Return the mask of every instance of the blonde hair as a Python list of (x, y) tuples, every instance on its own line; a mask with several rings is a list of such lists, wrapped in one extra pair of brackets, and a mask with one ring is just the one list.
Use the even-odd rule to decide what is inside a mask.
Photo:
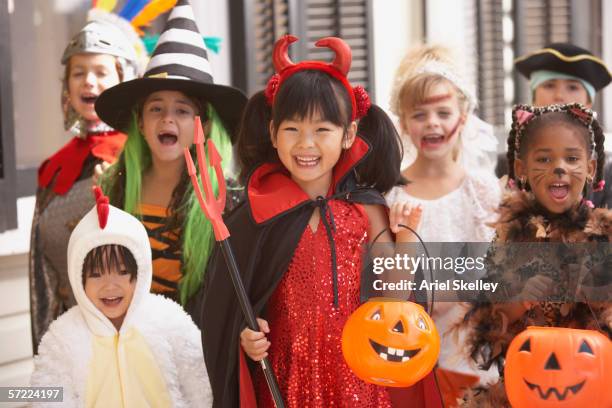
[(460, 110), (464, 113), (468, 113), (475, 106), (475, 99), (471, 94), (461, 77), (452, 52), (449, 48), (441, 45), (422, 45), (409, 51), (403, 59), (396, 71), (390, 103), (391, 111), (402, 121), (405, 113), (424, 103), (430, 94), (433, 87), (439, 84), (449, 84), (456, 92)]

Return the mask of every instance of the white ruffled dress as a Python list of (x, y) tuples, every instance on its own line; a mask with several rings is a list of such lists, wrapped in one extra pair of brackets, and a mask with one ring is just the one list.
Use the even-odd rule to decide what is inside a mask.
[[(496, 219), (496, 211), (501, 198), (501, 189), (499, 181), (492, 172), (481, 170), (468, 173), (458, 188), (439, 198), (431, 200), (421, 199), (410, 195), (404, 187), (395, 187), (386, 195), (388, 205), (398, 202), (409, 202), (420, 204), (423, 210), (421, 223), (418, 232), (424, 242), (490, 242), (494, 235), (494, 230), (486, 224)], [(439, 367), (453, 371), (480, 376), (480, 384), (496, 383), (498, 379), (497, 367), (493, 367), (488, 371), (479, 370), (469, 356), (465, 340), (467, 332), (459, 328), (459, 324), (468, 309), (469, 305), (461, 302), (435, 302), (433, 317), (441, 338), (441, 351), (439, 359)]]

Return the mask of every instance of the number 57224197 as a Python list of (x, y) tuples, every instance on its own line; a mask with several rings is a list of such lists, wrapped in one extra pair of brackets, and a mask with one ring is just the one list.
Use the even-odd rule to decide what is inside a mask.
[(63, 402), (63, 387), (0, 387), (0, 402)]

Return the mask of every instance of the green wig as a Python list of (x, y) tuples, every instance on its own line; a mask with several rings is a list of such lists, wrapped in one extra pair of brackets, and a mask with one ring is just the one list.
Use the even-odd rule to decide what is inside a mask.
[[(202, 284), (206, 264), (215, 244), (213, 229), (201, 210), (191, 183), (189, 181), (177, 211), (181, 213), (183, 221), (180, 235), (182, 247), (182, 278), (179, 284), (180, 303), (185, 305), (189, 298), (194, 295)], [(127, 212), (139, 218), (138, 208), (141, 200), (142, 175), (148, 168), (152, 162), (150, 149), (139, 129), (138, 122), (138, 113), (134, 111), (132, 120), (128, 132), (128, 138), (123, 151), (118, 161), (108, 172), (108, 176), (102, 180), (103, 187), (113, 204), (117, 203)], [(207, 107), (208, 127), (209, 131), (207, 138), (213, 140), (222, 158), (222, 166), (226, 176), (231, 169), (232, 147), (230, 137), (214, 108), (209, 103)], [(218, 194), (218, 183), (216, 177), (210, 177), (214, 193)], [(195, 149), (193, 145), (190, 150), (195, 163)], [(209, 174), (215, 175), (213, 169), (209, 167)]]

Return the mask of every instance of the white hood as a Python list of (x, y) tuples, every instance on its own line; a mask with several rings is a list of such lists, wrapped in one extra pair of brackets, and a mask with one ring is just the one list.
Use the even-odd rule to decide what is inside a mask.
[(135, 292), (120, 331), (122, 333), (128, 330), (139, 314), (145, 311), (139, 311), (139, 305), (144, 297), (150, 290), (152, 279), (152, 258), (149, 240), (143, 224), (133, 216), (119, 209), (109, 205), (108, 219), (105, 228), (100, 228), (97, 209), (96, 207), (87, 213), (74, 230), (70, 238), (68, 248), (68, 273), (71, 286), (77, 302), (91, 331), (98, 336), (114, 336), (117, 332), (113, 324), (102, 312), (98, 310), (85, 294), (82, 278), (82, 271), (85, 258), (89, 251), (98, 246), (110, 244), (122, 245), (130, 250), (134, 257), (138, 268)]

